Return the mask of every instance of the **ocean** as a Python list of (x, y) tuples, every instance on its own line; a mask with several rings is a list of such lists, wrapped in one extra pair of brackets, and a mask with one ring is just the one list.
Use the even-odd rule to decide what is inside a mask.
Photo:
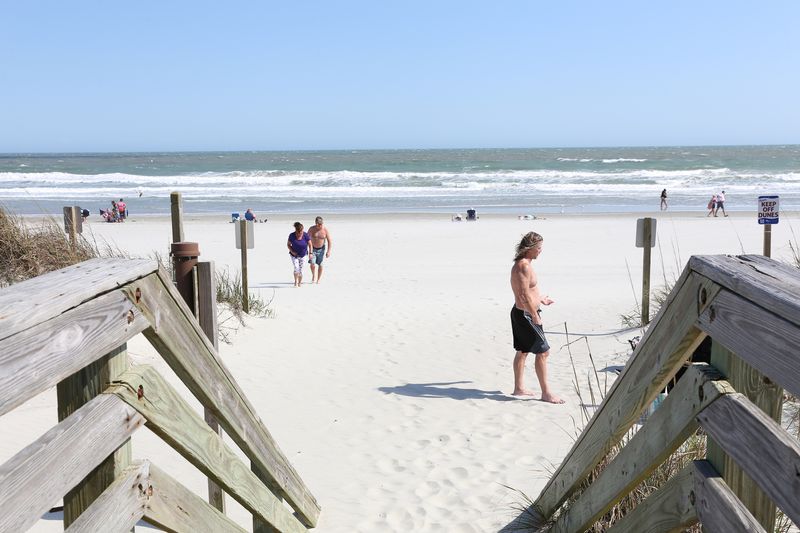
[(797, 211), (800, 206), (800, 145), (775, 146), (655, 147), (503, 149), (288, 151), (40, 154), (0, 154), (0, 205), (17, 214), (60, 214), (63, 206), (78, 205), (95, 213), (110, 206), (110, 201), (124, 198), (132, 215), (168, 214), (170, 191), (182, 192), (185, 213), (229, 213), (252, 208), (260, 217), (275, 213), (456, 213), (473, 207), (479, 213), (509, 213), (517, 215), (648, 212), (658, 209), (661, 190), (667, 189), (670, 210), (705, 212), (710, 195), (725, 190), (728, 211), (755, 211), (758, 195), (779, 195), (781, 211)]

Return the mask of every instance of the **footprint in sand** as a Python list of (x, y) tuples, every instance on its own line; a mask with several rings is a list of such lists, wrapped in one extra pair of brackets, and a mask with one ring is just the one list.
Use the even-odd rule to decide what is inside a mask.
[(469, 474), (466, 468), (461, 467), (457, 467), (452, 469), (452, 472), (455, 478), (459, 479), (463, 479), (467, 478)]
[(426, 499), (439, 493), (441, 489), (438, 483), (430, 481), (428, 481), (417, 486), (414, 490), (414, 495), (421, 499)]

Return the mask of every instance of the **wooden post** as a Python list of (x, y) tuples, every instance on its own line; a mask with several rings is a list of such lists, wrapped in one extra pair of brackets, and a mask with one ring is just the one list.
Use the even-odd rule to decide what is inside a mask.
[(767, 257), (771, 257), (771, 230), (772, 224), (764, 224), (764, 232), (763, 251), (763, 255)]
[[(60, 422), (104, 390), (117, 377), (128, 370), (129, 363), (125, 344), (57, 384), (58, 417)], [(131, 462), (131, 445), (129, 439), (75, 487), (64, 496), (64, 513), (63, 517), (65, 529), (110, 485)]]
[(63, 208), (65, 230), (69, 236), (70, 242), (73, 249), (74, 250), (77, 244), (78, 222), (77, 218), (79, 215), (77, 208), (73, 206), (68, 206)]
[(642, 309), (641, 322), (643, 326), (649, 324), (649, 304), (650, 282), (651, 258), (652, 221), (651, 217), (644, 218), (643, 253), (643, 270), (642, 303)]
[(247, 249), (248, 245), (247, 234), (247, 226), (248, 222), (245, 220), (240, 220), (239, 225), (240, 232), (241, 254), (242, 270), (241, 268), (242, 290), (242, 305), (245, 313), (249, 313), (249, 295), (248, 280), (247, 257)]
[(173, 242), (182, 242), (184, 239), (182, 220), (182, 196), (180, 192), (172, 192), (170, 196), (171, 202), (172, 239)]
[[(214, 262), (210, 262), (199, 262), (196, 266), (196, 287), (194, 292), (197, 297), (198, 306), (196, 313), (201, 327), (218, 352), (218, 325), (216, 293), (216, 282)], [(211, 505), (224, 514), (225, 510), (225, 493), (219, 486), (209, 478), (208, 483), (208, 500)], [(204, 408), (204, 419), (214, 432), (221, 435), (221, 430), (217, 420), (208, 408)]]
[[(736, 355), (718, 343), (713, 341), (711, 353), (711, 364), (721, 372), (736, 391), (743, 394), (768, 416), (780, 423), (782, 410), (783, 389), (772, 382)], [(772, 501), (744, 471), (731, 459), (723, 451), (710, 437), (707, 444), (707, 453), (708, 459), (723, 478), (726, 483), (764, 528), (768, 531), (773, 531), (776, 519), (776, 506)]]

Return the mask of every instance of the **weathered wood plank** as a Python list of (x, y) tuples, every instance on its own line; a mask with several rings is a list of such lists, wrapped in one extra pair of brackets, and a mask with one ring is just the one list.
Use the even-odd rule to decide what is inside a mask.
[[(196, 266), (196, 286), (193, 293), (197, 296), (197, 313), (198, 321), (202, 329), (211, 342), (218, 354), (218, 319), (216, 295), (216, 279), (214, 262), (198, 262)], [(208, 483), (208, 499), (209, 503), (224, 514), (225, 510), (225, 504), (224, 491), (209, 478)], [(204, 419), (217, 434), (221, 434), (219, 424), (213, 413), (208, 409), (204, 407)]]
[[(699, 327), (713, 338), (715, 343), (720, 343), (743, 359), (751, 366), (795, 395), (800, 396), (800, 367), (796, 359), (796, 350), (800, 343), (800, 326), (783, 318), (764, 308), (751, 302), (739, 295), (723, 289), (717, 296), (712, 304), (701, 315), (698, 322)], [(738, 384), (733, 385), (742, 392)], [(770, 384), (764, 383), (759, 389)], [(800, 300), (800, 292), (795, 297)]]
[[(769, 417), (779, 423), (782, 412), (783, 389), (779, 387), (714, 339), (711, 352), (711, 363), (724, 374), (736, 391), (743, 394)], [(776, 508), (774, 503), (758, 486), (716, 443), (713, 438), (708, 438), (707, 458), (722, 475), (726, 483), (768, 532), (774, 530), (776, 517)]]
[(21, 282), (0, 290), (0, 339), (7, 338), (33, 326), (56, 317), (79, 304), (153, 272), (158, 268), (156, 262), (151, 260), (131, 260), (119, 259), (112, 261), (104, 259), (94, 259)]
[(149, 322), (130, 301), (122, 290), (116, 290), (84, 303), (48, 320), (0, 341), (0, 415), (4, 414), (51, 387), (122, 344), (149, 326)]
[(189, 405), (163, 379), (155, 370), (147, 366), (134, 368), (122, 375), (119, 380), (106, 391), (115, 394), (140, 412), (147, 420), (147, 426), (191, 463), (222, 487), (246, 508), (270, 524), (278, 531), (303, 533), (307, 530), (258, 479), (238, 457)]
[(89, 474), (99, 463), (127, 440), (133, 432), (144, 424), (144, 418), (118, 398), (110, 395), (102, 395), (89, 402), (6, 462), (0, 468), (0, 531), (25, 531), (56, 503), (66, 492)]
[(204, 531), (226, 533), (245, 533), (245, 530), (151, 463), (150, 468), (150, 478), (152, 491), (145, 514), (145, 519), (150, 523), (169, 532), (184, 533), (194, 533)]
[(560, 516), (550, 531), (554, 533), (584, 531), (643, 480), (693, 433), (699, 427), (694, 417), (722, 394), (735, 392), (727, 382), (721, 381), (722, 377), (716, 370), (705, 364), (697, 364), (690, 367), (660, 406), (613, 460), (581, 495)]
[(680, 531), (697, 521), (695, 509), (690, 496), (693, 489), (693, 476), (694, 466), (690, 464), (667, 481), (664, 485), (608, 530), (608, 533), (658, 533)]
[(145, 461), (140, 463), (136, 463), (125, 469), (117, 479), (66, 529), (64, 533), (94, 533), (100, 531), (112, 533), (132, 531), (137, 522), (143, 517), (148, 499), (148, 490), (150, 486), (149, 473), (150, 462)]
[(282, 489), (280, 495), (293, 507), (304, 524), (313, 527), (316, 523), (320, 510), (319, 505), (294, 469), (281, 451), (225, 365), (217, 355), (213, 347), (164, 273), (160, 272), (158, 276), (153, 275), (139, 281), (137, 285), (140, 290), (139, 309), (151, 320), (151, 328), (146, 329), (144, 334), (179, 377), (202, 404), (211, 410), (227, 433), (246, 454), (254, 462)]
[[(57, 385), (57, 396), (59, 421), (63, 420), (104, 390), (116, 376), (127, 370), (129, 363), (125, 344), (68, 377)], [(131, 457), (130, 443), (126, 442), (118, 448), (78, 484), (64, 495), (64, 509), (63, 518), (65, 527), (69, 526), (92, 502), (106, 490), (130, 463)]]
[(770, 418), (744, 396), (737, 393), (723, 396), (700, 413), (697, 418), (708, 434), (759, 486), (783, 511), (794, 523), (800, 523), (800, 444), (776, 422)]
[(782, 265), (776, 261), (760, 256), (745, 256), (736, 257), (726, 256), (695, 256), (689, 259), (689, 267), (724, 288), (770, 310), (777, 315), (796, 324), (800, 324), (800, 271)]
[(706, 461), (694, 461), (694, 506), (700, 522), (703, 526), (704, 531), (715, 532), (728, 532), (743, 531), (755, 533), (766, 533), (766, 531), (745, 506), (737, 497), (710, 463)]
[(694, 327), (698, 315), (714, 298), (718, 289), (714, 284), (686, 269), (626, 366), (622, 374), (616, 381), (596, 413), (571, 449), (567, 457), (542, 491), (534, 505), (544, 517), (550, 518), (564, 500), (569, 497), (597, 463), (637, 420), (643, 410), (665, 386), (678, 369), (705, 337), (702, 332)]

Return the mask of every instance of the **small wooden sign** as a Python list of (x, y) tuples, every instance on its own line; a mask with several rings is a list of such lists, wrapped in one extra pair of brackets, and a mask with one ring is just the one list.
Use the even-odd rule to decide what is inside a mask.
[(655, 247), (656, 241), (656, 233), (657, 219), (652, 218), (648, 219), (641, 218), (637, 219), (636, 236), (636, 247), (644, 248), (645, 234), (645, 220), (650, 220), (651, 227), (650, 240), (650, 248)]
[(241, 235), (240, 224), (246, 224), (246, 244), (247, 249), (254, 249), (254, 223), (251, 221), (237, 220), (234, 225), (235, 229), (235, 245), (236, 249), (242, 249), (241, 240)]

